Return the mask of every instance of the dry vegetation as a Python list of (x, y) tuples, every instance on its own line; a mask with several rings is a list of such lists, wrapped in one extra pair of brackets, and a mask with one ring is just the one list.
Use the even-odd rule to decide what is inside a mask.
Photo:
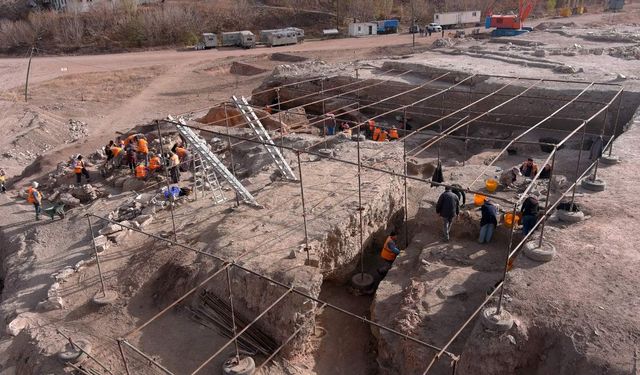
[[(486, 0), (471, 0), (462, 5), (459, 1), (443, 0), (268, 0), (259, 3), (247, 0), (204, 2), (189, 0), (176, 0), (142, 6), (137, 6), (135, 0), (122, 0), (118, 2), (99, 2), (86, 12), (69, 11), (62, 13), (43, 11), (25, 13), (24, 1), (12, 0), (0, 0), (0, 52), (24, 54), (32, 45), (48, 53), (91, 52), (111, 52), (160, 46), (181, 46), (194, 44), (202, 32), (217, 32), (247, 29), (256, 31), (260, 29), (293, 26), (304, 27), (309, 36), (319, 35), (322, 29), (335, 26), (336, 10), (343, 25), (353, 19), (364, 20), (381, 19), (393, 17), (408, 23), (412, 12), (420, 23), (430, 22), (435, 11), (453, 11), (461, 8), (486, 10), (490, 2)], [(540, 1), (536, 12), (552, 11), (563, 3), (559, 0)], [(517, 9), (517, 0), (500, 1), (494, 11), (505, 11)]]

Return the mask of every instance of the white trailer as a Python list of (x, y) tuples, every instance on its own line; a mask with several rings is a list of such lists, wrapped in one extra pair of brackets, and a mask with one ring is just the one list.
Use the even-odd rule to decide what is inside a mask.
[(280, 31), (273, 32), (268, 35), (266, 44), (270, 47), (286, 45), (297, 44), (298, 43), (298, 39), (295, 31), (291, 30), (282, 30)]
[(450, 12), (446, 13), (438, 13), (434, 14), (434, 22), (440, 25), (444, 28), (451, 28), (455, 26), (474, 25), (479, 24), (481, 20), (481, 13), (480, 9), (475, 11)]
[(349, 28), (348, 35), (354, 37), (372, 35), (377, 35), (377, 31), (378, 27), (377, 23), (369, 22), (364, 22), (360, 23), (353, 23), (349, 24)]
[(221, 33), (221, 46), (223, 47), (236, 46), (246, 48), (254, 48), (256, 44), (255, 36), (251, 31), (243, 30), (245, 31), (227, 32)]

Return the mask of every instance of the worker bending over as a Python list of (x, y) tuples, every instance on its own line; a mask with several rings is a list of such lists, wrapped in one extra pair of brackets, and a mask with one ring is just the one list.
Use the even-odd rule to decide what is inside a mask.
[(379, 273), (383, 278), (391, 268), (394, 261), (401, 251), (397, 246), (395, 241), (397, 240), (397, 233), (394, 231), (392, 231), (385, 241), (380, 255), (383, 264), (378, 270)]
[(74, 163), (74, 172), (76, 176), (76, 183), (80, 185), (83, 174), (84, 175), (88, 184), (90, 181), (90, 176), (86, 168), (86, 165), (83, 159), (83, 155), (78, 155)]
[(520, 171), (524, 177), (532, 178), (536, 176), (538, 172), (538, 167), (534, 162), (532, 158), (528, 158), (522, 165), (521, 164)]
[(158, 172), (162, 170), (162, 162), (159, 156), (155, 155), (154, 153), (150, 153), (149, 166), (149, 171), (152, 173)]
[(27, 199), (28, 203), (30, 203), (34, 205), (36, 217), (36, 220), (40, 220), (40, 215), (42, 211), (41, 205), (42, 203), (42, 195), (37, 189), (39, 185), (36, 181), (32, 182), (32, 186), (28, 188), (27, 193)]
[(145, 166), (148, 165), (148, 156), (149, 150), (147, 141), (143, 135), (138, 135), (136, 138), (137, 142), (137, 146), (136, 148), (138, 161), (144, 162)]

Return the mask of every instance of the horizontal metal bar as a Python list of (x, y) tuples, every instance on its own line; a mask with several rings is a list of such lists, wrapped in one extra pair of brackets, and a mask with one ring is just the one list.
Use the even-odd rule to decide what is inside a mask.
[(120, 342), (126, 345), (140, 355), (149, 361), (165, 373), (165, 374), (170, 375), (175, 375), (169, 370), (160, 364), (152, 358), (131, 344), (125, 339), (121, 340), (120, 341)]

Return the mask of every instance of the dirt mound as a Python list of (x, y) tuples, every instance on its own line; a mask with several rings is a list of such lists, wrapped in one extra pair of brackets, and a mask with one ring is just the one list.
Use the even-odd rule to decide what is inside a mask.
[(245, 76), (252, 76), (267, 72), (267, 70), (262, 68), (257, 67), (246, 63), (238, 62), (233, 62), (230, 69), (230, 73), (233, 74)]
[(579, 26), (573, 22), (565, 23), (563, 23), (550, 21), (548, 22), (543, 22), (534, 28), (538, 30), (542, 31), (551, 29), (552, 30), (556, 29), (571, 28)]
[(302, 56), (298, 56), (284, 53), (273, 53), (270, 58), (274, 61), (291, 62), (303, 62), (308, 60), (308, 58)]
[[(263, 110), (254, 108), (255, 113), (261, 121), (264, 127), (268, 130), (278, 130), (283, 129), (285, 133), (288, 133), (291, 127), (305, 127), (309, 123), (307, 119), (305, 110), (302, 108), (296, 109), (295, 113), (270, 114)], [(230, 127), (245, 127), (248, 125), (237, 108), (227, 107), (225, 112), (224, 106), (219, 106), (210, 109), (206, 115), (194, 120), (203, 124), (219, 126), (226, 126), (227, 122)]]

